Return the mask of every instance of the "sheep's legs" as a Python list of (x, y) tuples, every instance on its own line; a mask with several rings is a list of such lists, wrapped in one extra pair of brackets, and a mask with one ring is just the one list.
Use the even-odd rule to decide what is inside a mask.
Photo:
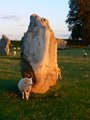
[(28, 100), (29, 96), (29, 92), (25, 92), (26, 99)]
[(22, 99), (24, 99), (24, 92), (22, 92)]

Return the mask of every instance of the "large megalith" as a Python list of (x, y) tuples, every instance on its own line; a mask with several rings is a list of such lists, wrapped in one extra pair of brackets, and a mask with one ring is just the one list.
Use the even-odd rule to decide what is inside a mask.
[(9, 50), (10, 52), (10, 47), (9, 49), (10, 44), (10, 40), (6, 35), (2, 35), (2, 38), (0, 40), (0, 54), (5, 55), (9, 55), (10, 54)]
[(57, 45), (58, 43), (56, 39), (55, 38), (54, 34), (49, 25), (49, 23), (47, 19), (39, 17), (38, 15), (34, 14), (33, 13), (30, 17), (30, 24), (27, 31), (22, 38), (21, 43), (21, 69), (22, 77), (32, 77), (34, 82), (33, 89), (32, 87), (32, 92), (37, 93), (44, 93), (49, 90), (50, 86), (56, 85), (55, 84), (56, 82), (60, 73), (60, 69), (58, 68), (57, 57)]

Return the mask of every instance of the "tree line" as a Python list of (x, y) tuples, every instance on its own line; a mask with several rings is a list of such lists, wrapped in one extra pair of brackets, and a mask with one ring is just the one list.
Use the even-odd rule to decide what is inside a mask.
[(67, 16), (66, 22), (68, 25), (68, 30), (71, 31), (71, 34), (69, 39), (74, 40), (80, 40), (84, 41), (82, 43), (86, 45), (90, 44), (90, 0), (69, 0), (69, 12)]

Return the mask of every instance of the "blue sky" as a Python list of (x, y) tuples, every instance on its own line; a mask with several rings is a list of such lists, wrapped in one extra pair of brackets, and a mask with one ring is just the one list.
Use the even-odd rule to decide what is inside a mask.
[(56, 37), (63, 38), (68, 38), (70, 34), (70, 32), (68, 32), (67, 24), (65, 22), (69, 10), (68, 3), (69, 0), (0, 0), (0, 39), (2, 35), (2, 34), (6, 34), (10, 39), (21, 39), (24, 33), (25, 32), (27, 31), (29, 23), (30, 23), (30, 15), (34, 13), (35, 13), (40, 16), (48, 19), (50, 25), (55, 34)]

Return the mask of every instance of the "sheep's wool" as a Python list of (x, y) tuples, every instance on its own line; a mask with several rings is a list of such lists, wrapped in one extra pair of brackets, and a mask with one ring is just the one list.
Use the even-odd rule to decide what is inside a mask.
[(36, 79), (36, 83), (37, 84), (33, 85), (32, 92), (37, 93), (44, 93), (49, 90), (50, 86), (56, 85), (55, 84), (58, 78), (57, 75), (58, 66), (57, 61), (57, 43), (58, 45), (56, 38), (55, 40), (54, 34), (49, 25), (49, 23), (47, 19), (39, 17), (38, 15), (34, 14), (33, 13), (30, 17), (30, 24), (27, 31), (22, 38), (21, 43), (21, 72), (23, 77), (30, 77), (30, 76), (34, 79)]

